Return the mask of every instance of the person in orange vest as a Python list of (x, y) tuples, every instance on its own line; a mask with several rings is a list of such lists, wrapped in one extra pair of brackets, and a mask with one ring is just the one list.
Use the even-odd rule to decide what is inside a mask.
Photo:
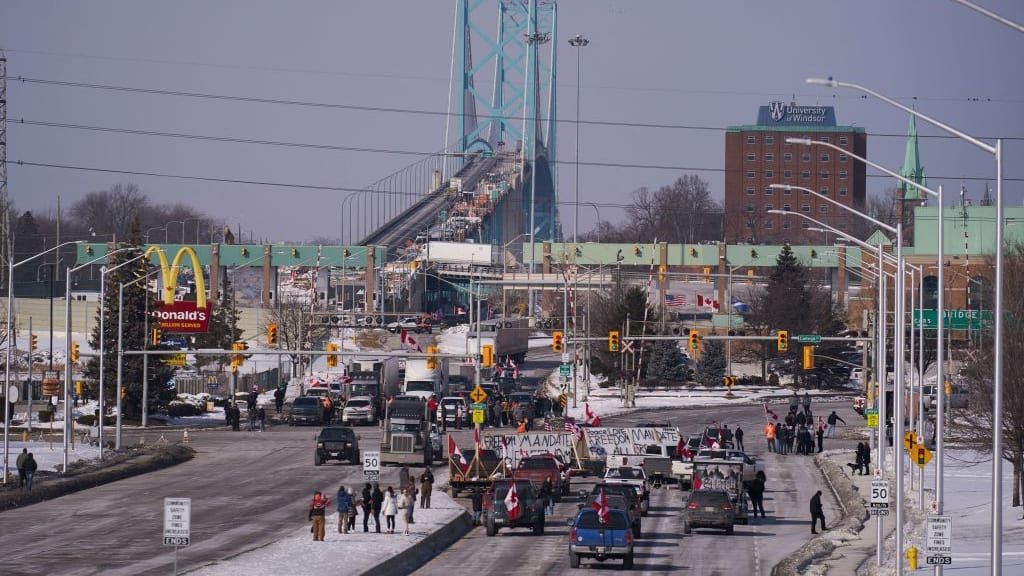
[(775, 445), (776, 433), (775, 428), (772, 423), (768, 422), (764, 429), (764, 433), (767, 441), (769, 452), (775, 452)]
[(517, 427), (517, 433), (526, 433), (527, 431), (527, 422), (525, 418), (524, 418), (519, 421), (519, 423)]

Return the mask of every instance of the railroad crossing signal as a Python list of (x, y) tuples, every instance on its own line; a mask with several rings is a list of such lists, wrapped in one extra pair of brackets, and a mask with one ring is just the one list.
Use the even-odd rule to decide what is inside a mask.
[(77, 363), (79, 359), (79, 345), (75, 342), (71, 342), (71, 351), (70, 358), (72, 363)]
[(699, 331), (692, 329), (689, 332), (689, 343), (691, 350), (698, 350), (700, 343), (700, 336)]
[(562, 352), (564, 349), (564, 334), (560, 331), (556, 331), (552, 333), (552, 348), (554, 352)]
[(619, 331), (609, 331), (608, 336), (608, 352), (619, 352), (621, 348), (620, 339), (620, 335)]
[(277, 346), (278, 342), (278, 328), (276, 323), (271, 323), (266, 326), (267, 340), (267, 344), (270, 346)]
[(788, 352), (788, 330), (778, 330), (777, 333), (777, 351), (782, 352)]
[(487, 345), (481, 346), (481, 367), (490, 367), (494, 365), (494, 350), (493, 345)]
[(802, 351), (802, 366), (804, 370), (814, 370), (814, 351), (815, 347), (810, 345), (804, 345)]
[(328, 351), (327, 360), (327, 365), (329, 368), (333, 368), (337, 367), (338, 363), (338, 359), (337, 355), (331, 353), (336, 352), (339, 348), (338, 343), (331, 342), (326, 345), (326, 350)]

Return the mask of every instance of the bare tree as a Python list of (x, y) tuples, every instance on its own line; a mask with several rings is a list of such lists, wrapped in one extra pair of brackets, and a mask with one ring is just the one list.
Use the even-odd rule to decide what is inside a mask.
[[(281, 299), (277, 306), (267, 310), (265, 316), (266, 324), (276, 324), (278, 332), (278, 347), (283, 350), (307, 350), (326, 340), (328, 335), (328, 328), (324, 325), (314, 324), (312, 311), (309, 303), (298, 299), (292, 300)], [(296, 374), (300, 365), (304, 362), (302, 356), (290, 354), (289, 357), (292, 368), (291, 374)]]

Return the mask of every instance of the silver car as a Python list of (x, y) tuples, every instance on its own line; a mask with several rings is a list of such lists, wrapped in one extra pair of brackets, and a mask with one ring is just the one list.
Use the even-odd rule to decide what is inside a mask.
[(367, 396), (362, 396), (349, 399), (342, 412), (342, 422), (348, 424), (361, 423), (368, 424), (372, 424), (376, 422), (376, 417), (374, 403), (372, 398)]

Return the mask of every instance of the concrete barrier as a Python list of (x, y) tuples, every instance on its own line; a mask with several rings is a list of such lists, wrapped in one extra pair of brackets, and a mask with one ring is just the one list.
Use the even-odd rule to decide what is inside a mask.
[(413, 572), (468, 533), (472, 528), (472, 519), (468, 513), (464, 512), (445, 525), (410, 547), (400, 553), (361, 573), (367, 576), (404, 576)]

